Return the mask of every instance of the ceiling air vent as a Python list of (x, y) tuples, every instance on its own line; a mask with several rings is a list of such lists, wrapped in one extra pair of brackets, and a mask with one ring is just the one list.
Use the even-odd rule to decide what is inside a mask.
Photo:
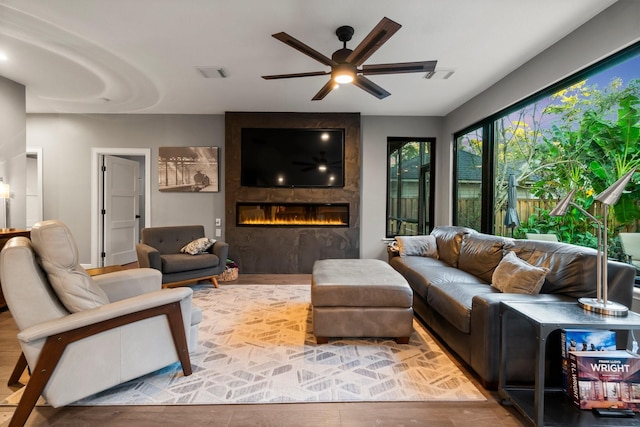
[(228, 78), (228, 73), (224, 68), (215, 66), (199, 66), (195, 68), (199, 71), (199, 73), (205, 78)]
[(448, 79), (453, 75), (455, 70), (451, 69), (437, 69), (433, 71), (426, 73), (424, 76), (425, 79), (440, 80), (444, 80)]

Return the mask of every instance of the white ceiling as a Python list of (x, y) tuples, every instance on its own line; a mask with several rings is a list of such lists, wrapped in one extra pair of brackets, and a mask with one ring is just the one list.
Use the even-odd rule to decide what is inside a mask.
[[(412, 115), (443, 116), (487, 88), (615, 2), (608, 0), (207, 0), (0, 0), (0, 53), (4, 52), (9, 59), (0, 62), (0, 75), (27, 86), (27, 112), (221, 114), (228, 111), (358, 112), (364, 115)], [(327, 56), (342, 47), (334, 32), (341, 24), (355, 27), (355, 34), (348, 47), (353, 49), (385, 15), (403, 27), (364, 64), (438, 60), (437, 69), (456, 71), (448, 80), (423, 79), (424, 74), (370, 76), (371, 80), (392, 93), (382, 101), (353, 86), (342, 86), (320, 101), (310, 101), (314, 94), (327, 82), (326, 76), (266, 81), (260, 75), (329, 70), (324, 66), (270, 36), (276, 32), (285, 32)], [(223, 67), (229, 78), (202, 78), (197, 66)]]

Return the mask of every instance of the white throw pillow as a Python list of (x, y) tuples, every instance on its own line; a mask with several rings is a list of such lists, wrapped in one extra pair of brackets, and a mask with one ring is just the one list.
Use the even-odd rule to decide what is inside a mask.
[(397, 236), (396, 240), (398, 243), (398, 249), (400, 256), (423, 256), (438, 259), (438, 254), (436, 240), (435, 236), (429, 235), (423, 235), (419, 236)]
[(180, 252), (189, 254), (194, 255), (200, 254), (205, 252), (217, 241), (214, 239), (204, 237), (192, 241), (180, 249)]
[(510, 251), (503, 258), (494, 271), (492, 278), (492, 286), (504, 293), (515, 293), (535, 295), (539, 293), (545, 280), (546, 275), (549, 270), (548, 268), (533, 266), (518, 257), (514, 252)]

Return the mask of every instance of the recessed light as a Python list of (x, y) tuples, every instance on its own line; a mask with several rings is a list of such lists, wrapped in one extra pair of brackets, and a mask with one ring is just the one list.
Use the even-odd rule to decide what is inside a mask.
[(2, 52), (0, 52), (0, 61), (7, 61), (9, 59), (6, 53)]
[(204, 78), (228, 78), (228, 74), (227, 70), (222, 67), (216, 66), (197, 66), (196, 68)]
[(428, 79), (440, 80), (444, 80), (448, 79), (454, 74), (455, 70), (453, 69), (436, 69), (436, 70), (426, 73), (423, 77), (423, 78)]

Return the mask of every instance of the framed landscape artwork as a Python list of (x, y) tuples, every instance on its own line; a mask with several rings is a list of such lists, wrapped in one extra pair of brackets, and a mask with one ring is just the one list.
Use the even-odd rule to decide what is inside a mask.
[(163, 192), (219, 192), (219, 147), (159, 147), (158, 168), (158, 182), (159, 190)]

